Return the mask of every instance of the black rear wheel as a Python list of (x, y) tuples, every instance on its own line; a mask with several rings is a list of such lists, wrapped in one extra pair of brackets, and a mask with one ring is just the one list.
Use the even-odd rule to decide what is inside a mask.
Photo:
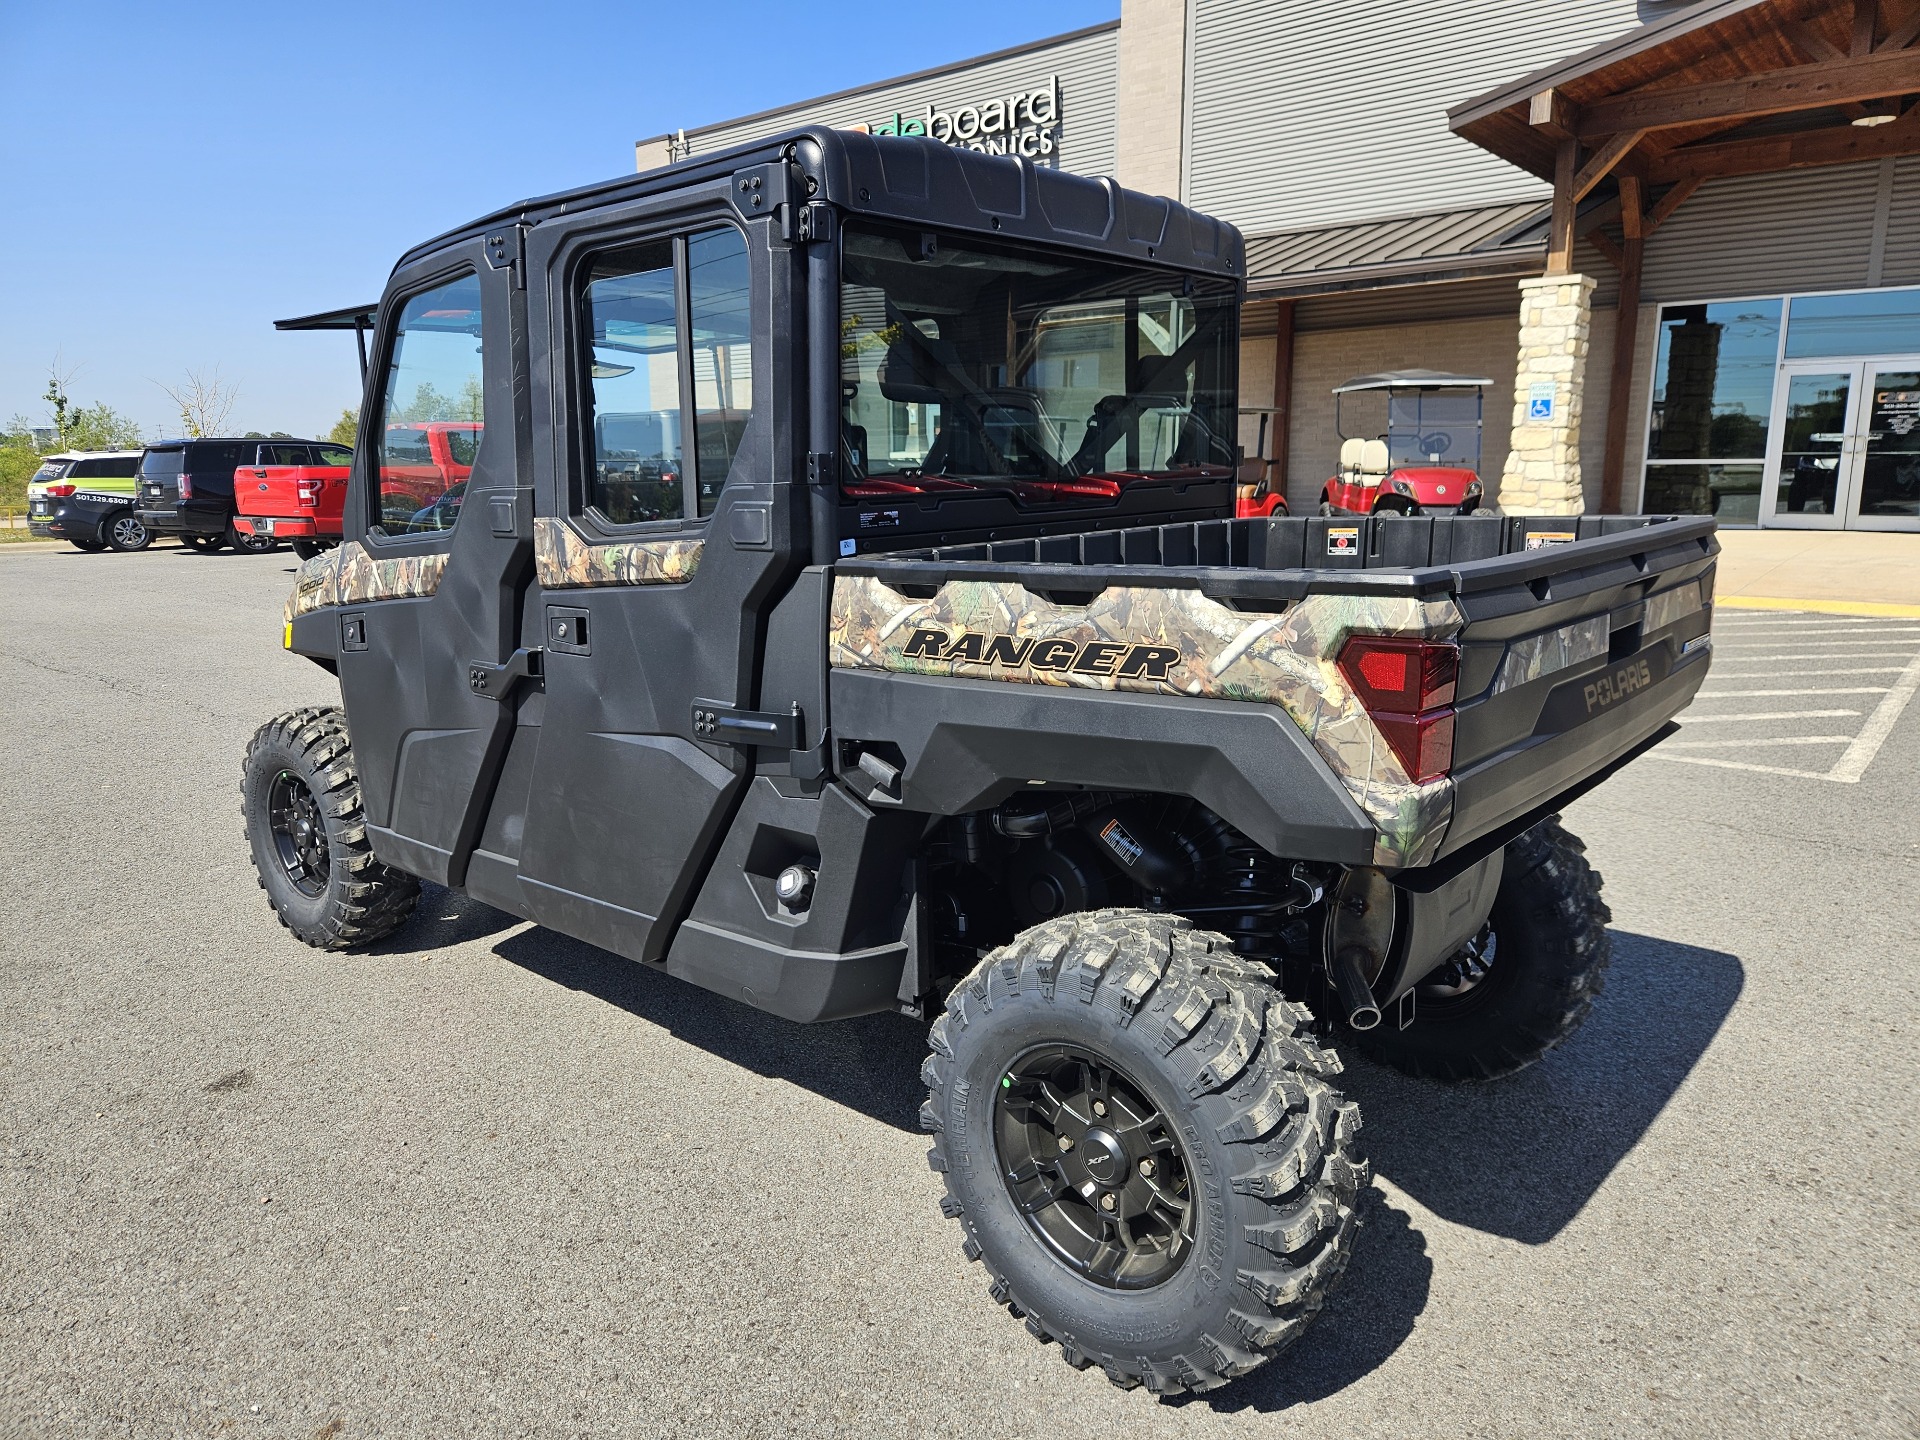
[(106, 543), (97, 539), (85, 539), (69, 537), (71, 544), (77, 549), (85, 553), (98, 553), (107, 549)]
[(242, 787), (245, 830), (260, 882), (278, 918), (302, 941), (319, 949), (344, 950), (376, 941), (399, 927), (411, 914), (420, 892), (417, 879), (378, 862), (368, 841), (357, 776), (343, 714), (336, 708), (314, 708), (293, 711), (261, 727), (248, 747), (243, 766)]
[(141, 521), (130, 511), (121, 511), (109, 517), (103, 529), (109, 547), (119, 553), (130, 553), (146, 549), (152, 542), (152, 535)]
[(181, 536), (182, 543), (189, 548), (206, 553), (210, 553), (223, 548), (226, 542), (224, 535), (212, 535), (197, 533), (188, 533)]
[(1384, 1026), (1351, 1035), (1354, 1043), (1372, 1057), (1414, 1076), (1444, 1081), (1498, 1079), (1531, 1065), (1575, 1032), (1602, 991), (1611, 948), (1605, 925), (1611, 916), (1601, 896), (1601, 876), (1586, 862), (1583, 843), (1560, 825), (1556, 815), (1508, 844), (1501, 881), (1488, 922), (1459, 952), (1416, 984), (1415, 1020), (1405, 1031)]
[(271, 553), (279, 548), (279, 541), (273, 536), (241, 531), (233, 521), (229, 519), (225, 540), (238, 551), (251, 554)]
[(988, 1267), (991, 1296), (1078, 1369), (1098, 1364), (1115, 1384), (1163, 1393), (1212, 1389), (1264, 1363), (1302, 1333), (1344, 1270), (1369, 1169), (1354, 1153), (1359, 1111), (1328, 1083), (1340, 1063), (1313, 1039), (1307, 1009), (1282, 999), (1267, 970), (1238, 958), (1226, 937), (1196, 932), (1184, 918), (1131, 910), (1101, 910), (1047, 920), (991, 954), (956, 988), (930, 1033), (922, 1124), (936, 1135), (928, 1162), (946, 1181), (943, 1212), (963, 1226), (962, 1253)]

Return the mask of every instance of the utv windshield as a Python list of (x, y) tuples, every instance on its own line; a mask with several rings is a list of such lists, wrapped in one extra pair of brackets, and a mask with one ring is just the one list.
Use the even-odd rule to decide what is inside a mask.
[(842, 302), (843, 488), (849, 499), (980, 490), (1008, 491), (1020, 504), (1096, 503), (1117, 498), (1129, 485), (1232, 474), (1235, 397), (1231, 394), (1234, 299), (1230, 282), (916, 232), (847, 228), (844, 241)]

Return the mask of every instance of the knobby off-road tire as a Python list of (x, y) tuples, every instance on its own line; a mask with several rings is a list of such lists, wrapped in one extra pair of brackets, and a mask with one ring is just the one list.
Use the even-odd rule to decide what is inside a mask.
[(246, 750), (241, 784), (246, 835), (261, 885), (280, 921), (308, 946), (339, 951), (374, 942), (393, 932), (411, 915), (419, 895), (419, 881), (376, 860), (368, 840), (359, 784), (343, 713), (335, 707), (311, 707), (288, 712), (260, 728)]
[(1609, 911), (1601, 896), (1602, 879), (1585, 859), (1583, 843), (1551, 817), (1508, 844), (1503, 875), (1487, 926), (1466, 950), (1417, 985), (1415, 1021), (1403, 1032), (1383, 1026), (1352, 1037), (1365, 1053), (1408, 1074), (1446, 1082), (1499, 1079), (1532, 1064), (1575, 1032), (1601, 992), (1610, 958)]
[[(1236, 957), (1225, 937), (1194, 931), (1187, 920), (1126, 909), (1064, 916), (1036, 926), (990, 955), (955, 989), (931, 1031), (922, 1124), (935, 1135), (928, 1163), (946, 1178), (942, 1212), (961, 1223), (966, 1258), (983, 1262), (991, 1277), (990, 1295), (1077, 1369), (1099, 1364), (1114, 1383), (1164, 1394), (1214, 1388), (1263, 1364), (1305, 1330), (1346, 1265), (1369, 1168), (1354, 1152), (1359, 1110), (1327, 1082), (1339, 1060), (1310, 1037), (1308, 1011), (1282, 998), (1266, 970)], [(1092, 1279), (1016, 1207), (1001, 1139), (1014, 1102), (1013, 1075), (1062, 1053), (1091, 1056), (1109, 1070), (1113, 1094), (1133, 1096), (1107, 1113), (1151, 1109), (1165, 1123), (1155, 1183), (1185, 1182), (1189, 1241), (1170, 1271), (1134, 1289)], [(1093, 1201), (1070, 1188), (1059, 1195), (1082, 1210), (1040, 1207), (1097, 1219)], [(1100, 1162), (1141, 1174), (1134, 1135), (1122, 1160)], [(1091, 1115), (1067, 1115), (1063, 1106), (1056, 1123), (1063, 1134)], [(1093, 1150), (1094, 1134), (1081, 1130), (1080, 1154)]]

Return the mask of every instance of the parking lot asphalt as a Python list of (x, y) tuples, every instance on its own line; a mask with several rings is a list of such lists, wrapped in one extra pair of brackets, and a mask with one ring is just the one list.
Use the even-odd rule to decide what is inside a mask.
[(257, 891), (238, 820), (238, 760), (254, 727), (283, 709), (335, 698), (329, 676), (277, 648), (292, 560), (166, 549), (125, 556), (0, 549), (0, 1066), (6, 1149), (0, 1255), (0, 1435), (21, 1436), (951, 1435), (956, 1436), (1914, 1436), (1920, 1320), (1914, 969), (1920, 958), (1920, 705), (1892, 716), (1854, 778), (1833, 778), (1920, 653), (1902, 626), (1843, 636), (1828, 617), (1724, 616), (1711, 693), (1674, 743), (1742, 741), (1669, 753), (1753, 767), (1644, 760), (1567, 812), (1606, 879), (1615, 956), (1607, 990), (1583, 1032), (1535, 1068), (1498, 1086), (1446, 1089), (1349, 1061), (1379, 1179), (1346, 1283), (1295, 1349), (1226, 1390), (1169, 1404), (1069, 1369), (990, 1302), (939, 1209), (915, 1120), (922, 1029), (892, 1016), (806, 1029), (767, 1017), (441, 891), (374, 953), (330, 958), (291, 941)]

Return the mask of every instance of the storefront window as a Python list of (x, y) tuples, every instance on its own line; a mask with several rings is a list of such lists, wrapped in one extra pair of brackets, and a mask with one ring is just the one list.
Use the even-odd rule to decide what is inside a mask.
[(1920, 288), (1793, 297), (1790, 303), (1784, 358), (1829, 357), (1905, 354), (1920, 352)]
[(1766, 299), (1665, 307), (1661, 313), (1642, 509), (1649, 513), (1712, 513), (1731, 523), (1757, 522), (1772, 393), (1779, 349), (1782, 300)]

